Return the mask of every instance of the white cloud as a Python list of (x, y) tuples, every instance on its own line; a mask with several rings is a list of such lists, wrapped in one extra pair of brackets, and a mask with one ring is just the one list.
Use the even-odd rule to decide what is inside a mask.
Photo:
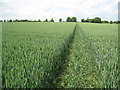
[(69, 17), (75, 16), (80, 20), (81, 18), (85, 18), (89, 17), (92, 18), (98, 16), (104, 19), (109, 20), (117, 20), (118, 15), (118, 11), (117, 7), (118, 3), (119, 0), (83, 0), (85, 1), (81, 0), (0, 0), (0, 19), (17, 19), (15, 18), (22, 19), (39, 19), (45, 20), (46, 18), (50, 19), (53, 18), (57, 21), (60, 18), (66, 19), (66, 17), (71, 16)]

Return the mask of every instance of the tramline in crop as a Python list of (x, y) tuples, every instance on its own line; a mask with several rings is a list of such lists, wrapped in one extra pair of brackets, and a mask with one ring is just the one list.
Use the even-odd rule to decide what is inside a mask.
[(102, 88), (109, 87), (116, 88), (118, 85), (118, 69), (117, 71), (118, 63), (118, 58), (117, 54), (118, 46), (117, 25), (113, 24), (104, 24), (72, 23), (68, 23), (62, 22), (64, 23), (3, 23), (3, 34), (2, 57), (3, 65), (2, 69), (3, 87), (10, 88), (55, 88), (59, 87), (66, 88)]

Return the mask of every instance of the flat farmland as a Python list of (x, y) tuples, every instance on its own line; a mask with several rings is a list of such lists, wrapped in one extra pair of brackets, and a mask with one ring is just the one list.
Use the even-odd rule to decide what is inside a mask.
[(13, 23), (3, 23), (2, 28), (3, 26), (2, 37), (2, 74), (3, 82), (2, 84), (4, 88), (107, 88), (114, 88), (118, 87), (118, 80), (119, 82), (118, 73), (118, 24), (101, 24), (79, 23), (68, 23), (64, 22), (60, 23), (56, 22), (52, 23), (42, 22), (38, 23), (32, 22), (25, 23), (27, 22), (20, 23), (15, 22)]

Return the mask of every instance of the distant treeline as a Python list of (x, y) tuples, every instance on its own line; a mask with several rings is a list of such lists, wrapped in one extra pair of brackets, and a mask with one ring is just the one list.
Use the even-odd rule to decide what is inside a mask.
[(96, 18), (90, 19), (89, 18), (85, 19), (81, 19), (81, 23), (82, 22), (95, 23), (111, 23), (109, 24), (116, 23), (120, 23), (120, 21), (105, 21), (107, 20), (101, 21), (101, 18), (97, 17)]
[[(111, 23), (109, 24), (116, 23), (120, 23), (120, 21), (105, 21), (107, 20), (102, 21), (101, 18), (97, 17), (96, 17), (92, 19), (86, 18), (88, 19), (81, 19), (81, 22), (94, 23)], [(53, 18), (49, 20), (47, 19), (46, 19), (43, 21), (39, 20), (41, 19), (35, 20), (28, 20), (26, 19), (22, 20), (14, 19), (16, 20), (9, 19), (11, 20), (0, 20), (0, 22), (54, 22), (54, 19)], [(77, 18), (75, 17), (67, 17), (66, 21), (63, 21), (60, 17), (59, 22), (77, 22)]]
[(48, 19), (44, 20), (46, 21), (41, 21), (40, 19), (36, 20), (26, 20), (28, 19), (21, 20), (17, 19), (13, 20), (12, 19), (8, 20), (0, 20), (0, 22), (54, 22), (54, 20), (52, 19), (48, 21)]

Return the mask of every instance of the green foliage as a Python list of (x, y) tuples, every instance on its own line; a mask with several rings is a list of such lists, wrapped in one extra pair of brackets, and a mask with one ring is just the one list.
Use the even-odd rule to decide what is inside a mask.
[(40, 18), (39, 20), (38, 18), (38, 22), (41, 22)]
[(118, 73), (117, 67), (118, 68), (118, 41), (118, 32), (116, 24), (100, 24), (80, 23), (76, 23), (78, 24), (72, 23), (44, 23), (3, 23), (3, 32), (2, 57), (3, 63), (2, 67), (3, 71), (2, 73), (3, 83), (3, 87), (10, 88), (66, 88), (114, 88), (118, 87), (118, 80), (119, 82)]
[(88, 18), (84, 21), (89, 22), (89, 18)]
[(6, 20), (3, 21), (6, 22)]
[(89, 19), (90, 24), (91, 23), (94, 23), (95, 22), (94, 19)]
[(67, 17), (66, 22), (77, 22), (77, 18), (76, 17), (72, 17), (71, 19), (71, 17)]
[(69, 17), (68, 16), (66, 22), (72, 22), (71, 18)]
[(82, 19), (80, 20), (83, 22), (96, 23), (101, 23), (101, 18), (97, 17), (93, 19), (91, 19), (87, 18), (86, 20)]
[(81, 19), (81, 22), (85, 22), (85, 20), (83, 19)]
[(120, 67), (118, 65), (118, 55), (117, 57), (118, 50), (117, 52), (118, 48), (118, 30), (117, 25), (113, 24), (114, 25), (106, 24), (80, 24), (82, 32), (85, 34), (85, 38), (87, 38), (88, 46), (86, 47), (90, 47), (90, 50), (89, 50), (92, 55), (89, 56), (92, 56), (93, 54), (93, 58), (92, 60), (96, 62), (96, 67), (98, 72), (99, 70), (99, 74), (97, 75), (101, 75), (98, 77), (101, 78), (100, 82), (97, 84), (101, 85), (99, 87), (115, 88), (119, 86), (118, 81), (119, 81), (118, 74), (118, 69), (116, 68)]
[[(74, 23), (68, 23), (70, 24), (64, 23), (54, 23), (56, 24), (50, 23), (3, 23), (3, 51), (2, 49), (3, 56), (2, 61), (3, 59), (3, 73), (2, 71), (3, 77), (3, 87), (12, 88), (25, 88), (50, 87), (54, 87), (53, 82), (52, 80), (57, 73), (55, 70), (64, 64), (59, 64), (62, 62), (64, 63), (64, 59), (62, 60), (61, 59), (64, 55), (64, 47), (66, 47), (66, 42), (68, 42), (68, 39), (71, 34), (72, 34), (74, 26)], [(61, 52), (63, 52), (63, 56), (62, 54)]]
[(114, 21), (110, 21), (110, 24), (114, 23), (112, 22)]
[(94, 22), (97, 23), (101, 23), (101, 18), (97, 17), (95, 19), (94, 17)]
[(117, 22), (118, 23), (120, 23), (119, 19)]
[(75, 17), (73, 17), (71, 18), (72, 22), (77, 22), (77, 18)]
[(102, 23), (109, 23), (109, 21), (102, 21)]
[(48, 22), (54, 22), (53, 18)]
[(48, 22), (48, 19), (47, 19), (43, 22)]
[(60, 17), (59, 22), (62, 22), (62, 19)]
[(68, 62), (66, 71), (61, 76), (61, 81), (60, 85), (63, 89), (63, 87), (68, 88), (114, 88), (118, 87), (119, 83), (118, 85), (119, 78), (118, 80), (118, 73), (117, 66), (118, 68), (117, 46), (118, 42), (117, 33), (117, 25), (112, 25), (108, 24), (104, 25), (100, 24), (84, 24), (78, 23), (77, 28), (76, 26), (75, 36), (73, 42), (73, 43), (70, 49), (71, 53), (68, 58)]

